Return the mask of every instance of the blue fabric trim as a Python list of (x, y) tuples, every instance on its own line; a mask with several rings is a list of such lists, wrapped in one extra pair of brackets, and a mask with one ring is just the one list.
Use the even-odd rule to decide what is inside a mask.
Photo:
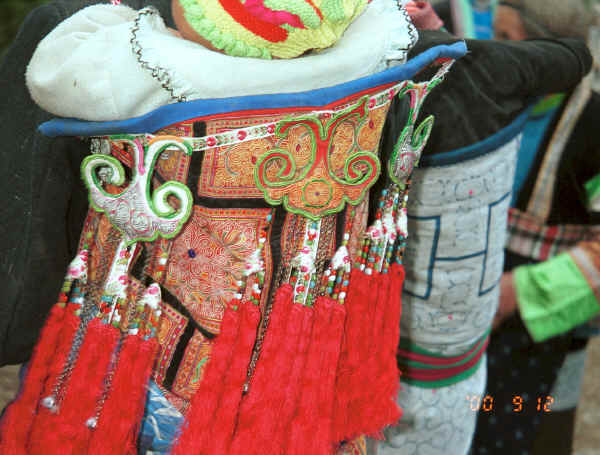
[(509, 125), (483, 140), (474, 144), (449, 152), (422, 156), (419, 161), (420, 168), (437, 166), (446, 166), (472, 159), (477, 158), (494, 151), (506, 144), (520, 133), (523, 129), (533, 107), (533, 104), (527, 108)]
[(331, 87), (296, 93), (268, 95), (257, 95), (226, 98), (197, 100), (163, 106), (142, 116), (121, 121), (97, 122), (90, 122), (73, 119), (57, 118), (44, 123), (39, 128), (40, 133), (50, 137), (67, 136), (92, 136), (125, 133), (133, 134), (153, 132), (165, 127), (188, 119), (238, 111), (261, 109), (273, 109), (295, 107), (317, 107), (326, 105), (353, 94), (377, 86), (410, 79), (426, 66), (439, 58), (460, 58), (467, 52), (466, 44), (462, 41), (447, 45), (442, 45), (433, 47), (411, 59), (406, 63), (372, 75)]

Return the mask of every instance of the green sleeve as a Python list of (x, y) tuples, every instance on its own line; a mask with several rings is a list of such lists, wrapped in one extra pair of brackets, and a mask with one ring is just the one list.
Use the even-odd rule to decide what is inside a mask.
[(585, 322), (600, 312), (600, 305), (586, 279), (569, 254), (564, 253), (539, 264), (517, 267), (514, 273), (514, 282), (519, 310), (524, 323), (533, 339), (537, 342), (543, 341), (553, 336), (561, 334)]

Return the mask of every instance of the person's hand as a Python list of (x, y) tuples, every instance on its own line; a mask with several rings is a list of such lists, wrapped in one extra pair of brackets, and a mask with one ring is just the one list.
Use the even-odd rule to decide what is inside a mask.
[(495, 16), (494, 23), (494, 28), (495, 38), (499, 40), (522, 40), (527, 38), (527, 34), (524, 27), (519, 11), (512, 7), (504, 5), (498, 5)]
[(513, 272), (504, 272), (500, 281), (500, 296), (498, 309), (494, 317), (492, 325), (494, 331), (504, 320), (512, 315), (517, 309), (517, 298), (513, 280)]

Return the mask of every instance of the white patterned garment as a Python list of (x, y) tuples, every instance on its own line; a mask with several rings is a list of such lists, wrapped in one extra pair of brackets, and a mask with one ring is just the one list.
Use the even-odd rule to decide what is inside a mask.
[[(437, 354), (455, 356), (465, 353), (489, 329), (498, 304), (498, 285), (503, 269), (503, 254), (509, 205), (520, 135), (499, 148), (477, 153), (470, 148), (447, 155), (437, 155), (445, 161), (436, 161), (436, 157), (427, 157), (413, 175), (413, 185), (409, 198), (409, 238), (405, 255), (406, 279), (404, 287), (401, 335), (420, 347)], [(463, 382), (437, 389), (425, 389), (403, 383), (398, 400), (404, 412), (400, 425), (387, 431), (388, 442), (378, 444), (377, 455), (464, 455), (468, 451), (474, 431), (476, 415), (470, 408), (466, 395), (483, 395), (487, 368), (483, 358), (476, 373)]]
[(477, 372), (466, 380), (450, 386), (438, 389), (426, 389), (402, 383), (398, 403), (405, 413), (397, 426), (387, 428), (384, 433), (386, 442), (376, 443), (377, 455), (462, 455), (468, 453), (477, 418), (477, 411), (472, 410), (470, 402), (466, 400), (466, 396), (481, 395), (486, 383), (486, 360), (484, 355)]

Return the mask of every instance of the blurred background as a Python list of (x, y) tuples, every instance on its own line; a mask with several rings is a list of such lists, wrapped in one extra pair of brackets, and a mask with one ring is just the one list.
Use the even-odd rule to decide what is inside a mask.
[(47, 2), (49, 0), (2, 0), (0, 3), (0, 56), (4, 54), (5, 50), (9, 46), (17, 32), (20, 25), (27, 13), (37, 6)]

